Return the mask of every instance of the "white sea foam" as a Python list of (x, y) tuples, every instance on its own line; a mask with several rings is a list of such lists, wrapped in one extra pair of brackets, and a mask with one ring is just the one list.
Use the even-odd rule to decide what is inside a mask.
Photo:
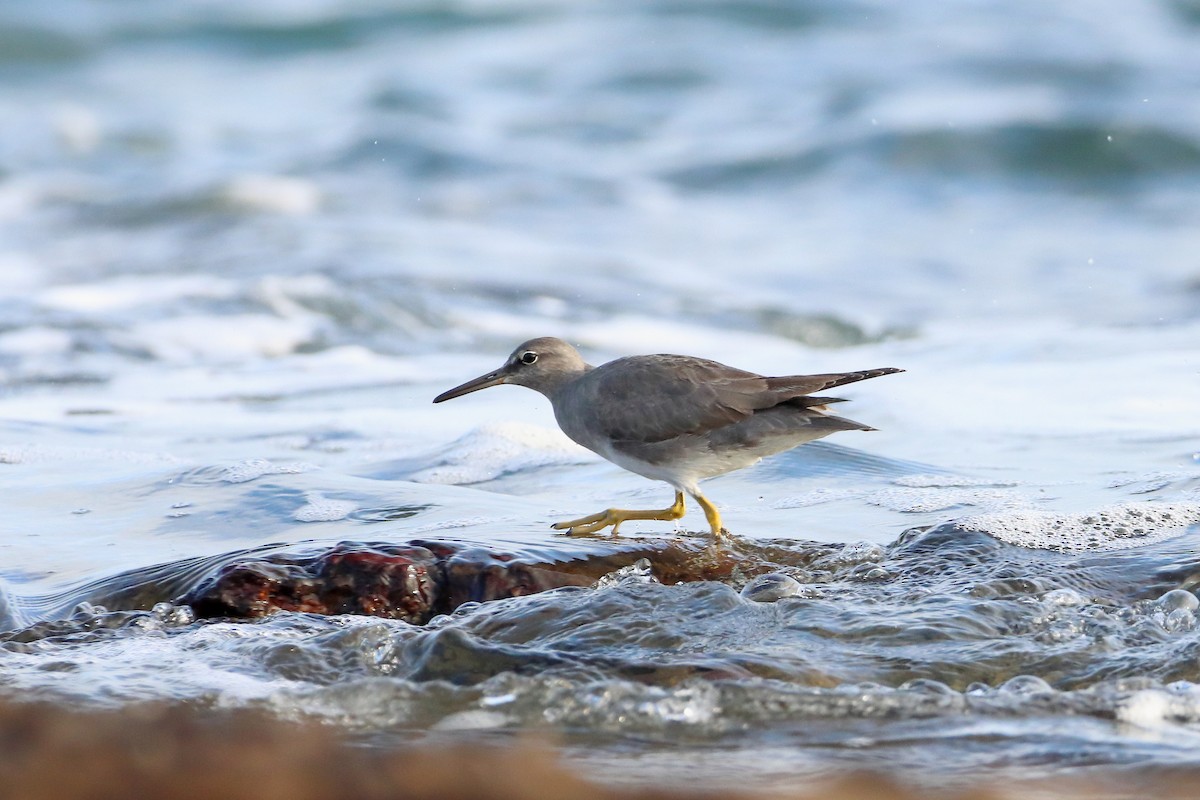
[(197, 361), (221, 363), (241, 362), (255, 357), (278, 357), (293, 353), (301, 346), (312, 341), (320, 328), (316, 317), (284, 318), (263, 314), (237, 314), (233, 315), (183, 315), (165, 319), (146, 320), (130, 326), (124, 334), (113, 337), (129, 349), (143, 349), (166, 361), (187, 363)]
[(101, 141), (102, 131), (100, 121), (94, 110), (82, 105), (72, 103), (59, 106), (54, 112), (53, 121), (57, 133), (64, 146), (75, 155), (86, 155), (92, 153)]
[(0, 353), (23, 356), (40, 356), (65, 353), (72, 344), (72, 335), (64, 330), (41, 326), (34, 326), (0, 334)]
[(20, 443), (22, 444), (0, 444), (0, 464), (31, 464), (65, 462), (112, 462), (130, 464), (180, 464), (180, 459), (168, 453), (92, 447), (65, 446), (46, 444)]
[(49, 288), (37, 295), (37, 302), (46, 307), (70, 311), (87, 313), (124, 311), (144, 306), (158, 306), (184, 298), (226, 299), (236, 294), (238, 286), (235, 282), (209, 275), (195, 274), (149, 274), (151, 275), (124, 276), (90, 282), (61, 285)]
[(300, 522), (326, 522), (344, 519), (357, 509), (358, 504), (352, 501), (339, 500), (328, 498), (317, 492), (310, 492), (305, 495), (306, 504), (293, 512), (293, 518)]
[(511, 515), (491, 515), (483, 516), (460, 517), (427, 524), (409, 529), (414, 534), (421, 534), (478, 527), (502, 528), (514, 523), (525, 523), (529, 521), (527, 517), (519, 517)]
[(1193, 724), (1200, 719), (1200, 687), (1193, 685), (1185, 685), (1181, 682), (1170, 686), (1170, 690), (1150, 688), (1134, 692), (1117, 704), (1115, 711), (1116, 718), (1122, 722), (1144, 728), (1153, 729), (1173, 728), (1178, 723)]
[[(963, 442), (978, 442), (990, 433), (1003, 438), (1054, 437), (1061, 448), (1072, 446), (1069, 437), (1136, 435), (1180, 436), (1198, 431), (1195, 409), (1200, 407), (1200, 382), (1195, 381), (1196, 326), (1184, 326), (1166, 331), (1083, 329), (1059, 323), (975, 327), (936, 325), (924, 334), (949, 343), (939, 357), (955, 365), (943, 370), (916, 353), (916, 360), (900, 364), (910, 369), (903, 380), (888, 381), (885, 397), (889, 415), (912, 426), (927, 426), (937, 432), (936, 441), (949, 437), (953, 442), (946, 455), (980, 458), (978, 451), (961, 447)], [(1153, 377), (1154, 391), (1146, 392), (1142, 378), (1113, 383), (1113, 374)], [(1059, 342), (1057, 352), (1044, 352), (1038, 342)], [(1003, 464), (990, 454), (983, 462), (992, 467)], [(1080, 439), (1078, 446), (1090, 447), (1090, 439)], [(885, 419), (877, 427), (891, 429)]]
[(1024, 500), (1014, 492), (997, 489), (951, 487), (947, 488), (933, 487), (916, 488), (908, 487), (888, 487), (867, 494), (865, 499), (872, 504), (903, 513), (928, 513), (964, 506), (978, 507), (994, 510), (1016, 507)]
[(860, 490), (824, 487), (809, 491), (787, 496), (775, 501), (771, 504), (772, 508), (784, 510), (784, 509), (803, 508), (860, 496), (864, 493)]
[(272, 175), (243, 175), (232, 180), (220, 188), (218, 193), (220, 198), (235, 208), (248, 211), (269, 212), (293, 215), (307, 215), (319, 210), (322, 198), (321, 190), (312, 181), (291, 177)]
[[(206, 697), (218, 704), (238, 706), (289, 688), (307, 685), (271, 674), (253, 656), (235, 652), (238, 640), (245, 636), (244, 626), (234, 623), (216, 623), (187, 630), (176, 636), (164, 636), (163, 630), (174, 626), (154, 618), (140, 620), (141, 635), (115, 636), (92, 642), (86, 648), (62, 649), (55, 654), (61, 671), (69, 670), (72, 680), (62, 681), (61, 673), (46, 672), (40, 656), (29, 654), (8, 654), (5, 683), (13, 691), (51, 691), (61, 696), (76, 694), (85, 698), (106, 697), (132, 701), (163, 697)], [(258, 634), (285, 642), (294, 634), (262, 630)]]
[(407, 476), (411, 481), (450, 484), (472, 484), (494, 479), (505, 474), (551, 465), (583, 463), (594, 460), (596, 456), (572, 442), (560, 432), (539, 426), (512, 422), (501, 422), (480, 426), (454, 442), (448, 448), (431, 459), (434, 463)]
[[(0, 292), (30, 291), (39, 283), (43, 276), (36, 262), (25, 254), (14, 252), (0, 251)], [(18, 203), (19, 192), (0, 183), (0, 222), (5, 218), (9, 203)]]
[(1173, 483), (1197, 477), (1197, 472), (1188, 473), (1177, 471), (1154, 471), (1145, 473), (1125, 475), (1114, 479), (1108, 484), (1109, 488), (1121, 488), (1133, 494), (1145, 494), (1161, 490), (1169, 486)]
[(984, 532), (1010, 544), (1028, 548), (1067, 551), (1107, 550), (1137, 547), (1178, 536), (1190, 526), (1200, 523), (1200, 503), (1155, 503), (1143, 502), (1122, 504), (1087, 513), (1061, 513), (1033, 510), (990, 513), (966, 517), (958, 522), (962, 528)]
[(301, 462), (278, 464), (266, 459), (257, 458), (243, 461), (226, 467), (221, 474), (221, 480), (227, 483), (237, 484), (251, 481), (266, 475), (287, 474), (297, 474), (309, 471), (315, 468), (312, 464)]

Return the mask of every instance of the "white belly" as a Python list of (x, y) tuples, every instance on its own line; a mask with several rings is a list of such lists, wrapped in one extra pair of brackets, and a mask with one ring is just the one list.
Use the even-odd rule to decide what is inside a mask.
[(713, 452), (703, 440), (693, 440), (695, 446), (687, 447), (678, 439), (669, 442), (677, 457), (668, 461), (664, 459), (643, 460), (609, 446), (595, 450), (598, 454), (627, 470), (651, 479), (667, 482), (679, 490), (691, 492), (695, 491), (699, 481), (750, 466), (759, 462), (765, 457), (795, 446), (816, 437), (797, 436), (795, 440), (784, 443), (778, 440), (756, 448), (741, 448)]

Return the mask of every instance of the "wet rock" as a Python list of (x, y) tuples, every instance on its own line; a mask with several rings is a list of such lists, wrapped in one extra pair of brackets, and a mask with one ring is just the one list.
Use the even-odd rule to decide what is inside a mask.
[(406, 544), (360, 543), (343, 542), (325, 551), (301, 553), (273, 550), (241, 553), (217, 563), (180, 595), (169, 600), (192, 607), (198, 618), (258, 618), (279, 610), (324, 614), (359, 614), (385, 617), (420, 624), (467, 604), (528, 595), (566, 586), (594, 586), (604, 576), (645, 559), (655, 580), (669, 584), (702, 580), (729, 580), (735, 571), (752, 576), (775, 568), (759, 554), (749, 554), (735, 547), (712, 548), (705, 542), (674, 540), (616, 543), (571, 557), (558, 552), (514, 554), (446, 541), (417, 540)]
[(468, 602), (484, 602), (503, 598), (524, 596), (564, 586), (593, 584), (594, 579), (585, 574), (577, 574), (566, 569), (565, 565), (529, 564), (510, 554), (496, 553), (480, 548), (456, 549), (446, 545), (428, 544), (441, 550), (442, 590), (445, 598), (439, 610), (444, 614)]
[(386, 617), (420, 624), (431, 618), (442, 585), (441, 566), (436, 556), (426, 548), (412, 546), (382, 546), (342, 543), (312, 559), (302, 559), (292, 556), (285, 561), (270, 558), (248, 559), (224, 565), (213, 575), (181, 598), (201, 618), (221, 617), (256, 618), (281, 610), (325, 614), (359, 614)]

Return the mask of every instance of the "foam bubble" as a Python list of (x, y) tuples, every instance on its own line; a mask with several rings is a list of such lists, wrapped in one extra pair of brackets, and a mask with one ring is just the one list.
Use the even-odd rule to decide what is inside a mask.
[(326, 498), (318, 492), (308, 492), (306, 496), (306, 505), (299, 508), (292, 514), (295, 520), (301, 522), (321, 522), (342, 520), (358, 508), (355, 502)]
[(490, 525), (500, 525), (525, 521), (522, 517), (511, 516), (481, 516), (462, 517), (441, 521), (420, 526), (410, 529), (413, 534), (421, 534)]
[(627, 566), (619, 568), (599, 578), (597, 582), (597, 588), (609, 588), (623, 585), (643, 583), (656, 583), (657, 579), (653, 575), (651, 563), (647, 558), (640, 558)]
[(1042, 678), (1034, 675), (1017, 675), (1007, 680), (997, 688), (999, 692), (1022, 695), (1034, 695), (1049, 694), (1055, 692), (1052, 686)]
[(1041, 599), (1043, 604), (1050, 607), (1055, 607), (1062, 608), (1083, 606), (1088, 601), (1081, 593), (1069, 588), (1058, 588), (1045, 593)]
[(311, 464), (300, 462), (281, 464), (276, 464), (266, 459), (249, 459), (227, 467), (221, 472), (221, 480), (227, 483), (237, 484), (251, 481), (265, 475), (282, 474), (299, 474), (316, 468)]
[(859, 496), (860, 492), (852, 489), (821, 488), (786, 497), (771, 504), (774, 509), (785, 509), (802, 508)]
[(1175, 589), (1167, 592), (1158, 598), (1154, 603), (1160, 608), (1169, 612), (1177, 610), (1195, 611), (1200, 605), (1200, 598), (1191, 592), (1183, 589)]
[(411, 474), (408, 479), (418, 482), (450, 484), (472, 484), (494, 479), (502, 475), (543, 466), (589, 462), (595, 458), (590, 452), (572, 442), (560, 432), (525, 423), (503, 422), (480, 426), (452, 443), (440, 456), (435, 464)]
[(940, 511), (962, 506), (972, 506), (993, 509), (1012, 508), (1020, 502), (1020, 498), (1011, 492), (998, 489), (968, 488), (955, 487), (945, 488), (926, 487), (922, 488), (902, 487), (891, 487), (872, 492), (866, 499), (872, 504), (903, 513), (924, 513)]
[(1161, 541), (1180, 535), (1188, 526), (1200, 523), (1200, 503), (1155, 503), (1144, 502), (1122, 504), (1090, 513), (1065, 514), (1032, 510), (981, 514), (959, 520), (960, 527), (986, 533), (1002, 541), (1021, 547), (1069, 552), (1076, 551), (1126, 549)]
[(792, 597), (803, 594), (806, 588), (794, 578), (788, 575), (780, 573), (768, 573), (755, 578), (742, 589), (741, 596), (747, 600), (763, 603), (769, 603), (788, 597)]
[(16, 445), (0, 445), (0, 464), (30, 464), (64, 462), (115, 462), (133, 464), (181, 463), (180, 459), (168, 453), (145, 452), (129, 450), (32, 444), (18, 444)]
[(151, 612), (154, 618), (165, 625), (173, 627), (182, 627), (192, 624), (195, 620), (195, 615), (191, 607), (186, 605), (178, 606), (168, 602), (159, 602), (154, 605)]
[(861, 541), (846, 544), (838, 550), (822, 557), (813, 562), (813, 566), (828, 569), (841, 569), (860, 564), (882, 562), (886, 556), (886, 552), (882, 546), (873, 542)]
[(1136, 692), (1119, 704), (1116, 709), (1116, 718), (1123, 722), (1145, 728), (1160, 728), (1165, 726), (1172, 715), (1173, 698), (1166, 692), (1156, 689), (1149, 689)]
[(1164, 629), (1169, 632), (1176, 633), (1190, 631), (1194, 629), (1196, 625), (1196, 617), (1193, 611), (1183, 608), (1176, 608), (1168, 613), (1161, 619), (1160, 623)]
[(1122, 488), (1134, 494), (1142, 494), (1151, 493), (1167, 487), (1173, 483), (1194, 477), (1194, 473), (1156, 471), (1142, 474), (1129, 475), (1114, 479), (1108, 484), (1108, 488)]

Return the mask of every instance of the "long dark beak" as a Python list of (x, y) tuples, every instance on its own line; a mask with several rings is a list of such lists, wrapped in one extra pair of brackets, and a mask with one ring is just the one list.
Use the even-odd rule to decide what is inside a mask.
[(480, 390), (508, 382), (508, 375), (506, 369), (502, 368), (466, 382), (443, 393), (434, 398), (433, 402), (437, 403), (456, 398)]

